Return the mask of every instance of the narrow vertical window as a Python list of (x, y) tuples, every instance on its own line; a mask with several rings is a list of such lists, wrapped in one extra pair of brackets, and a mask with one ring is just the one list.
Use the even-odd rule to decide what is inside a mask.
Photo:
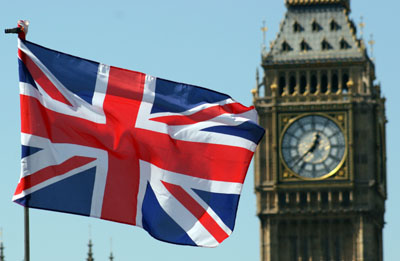
[(328, 78), (325, 72), (323, 75), (322, 73), (321, 82), (321, 93), (325, 93), (327, 92), (328, 82)]
[(338, 87), (339, 83), (338, 76), (336, 72), (334, 72), (332, 76), (332, 84), (331, 82), (332, 93), (337, 93), (338, 91)]
[(289, 94), (293, 94), (295, 92), (296, 82), (296, 77), (292, 75), (290, 78), (289, 89)]
[(284, 76), (280, 76), (279, 81), (279, 94), (281, 97), (284, 92), (286, 84), (286, 78)]
[(304, 75), (302, 75), (300, 79), (300, 88), (299, 92), (302, 94), (304, 94), (306, 90), (307, 82), (306, 76)]
[(347, 84), (349, 80), (349, 75), (346, 73), (345, 72), (342, 76), (342, 92), (344, 93), (348, 93), (348, 88)]
[(314, 92), (315, 94), (317, 90), (317, 86), (318, 82), (316, 74), (312, 74), (311, 77), (310, 93), (314, 94)]

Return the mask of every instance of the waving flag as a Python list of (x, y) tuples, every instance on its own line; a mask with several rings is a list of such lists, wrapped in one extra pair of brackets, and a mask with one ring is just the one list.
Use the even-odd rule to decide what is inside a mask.
[(212, 247), (216, 246), (229, 236), (233, 230), (239, 197), (248, 167), (255, 149), (265, 131), (256, 124), (256, 113), (253, 107), (245, 107), (226, 95), (203, 88), (165, 80), (141, 73), (113, 67), (54, 51), (27, 41), (20, 39), (18, 52), (20, 81), (22, 161), (21, 176), (13, 198), (15, 202), (28, 207), (84, 215), (143, 227), (155, 238), (177, 244)]

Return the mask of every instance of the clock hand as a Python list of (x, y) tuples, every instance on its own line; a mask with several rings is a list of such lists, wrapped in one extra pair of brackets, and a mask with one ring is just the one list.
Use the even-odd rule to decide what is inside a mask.
[(295, 163), (292, 165), (295, 166), (303, 159), (307, 156), (307, 154), (311, 152), (312, 147), (306, 151), (301, 157), (297, 159)]
[(320, 143), (320, 136), (318, 132), (317, 132), (314, 137), (314, 141), (312, 146), (309, 151), (310, 152), (314, 152), (314, 151), (318, 146)]
[(297, 159), (293, 166), (295, 166), (310, 153), (314, 152), (314, 151), (318, 146), (320, 143), (320, 136), (318, 131), (317, 133), (315, 133), (313, 140), (313, 144), (301, 157)]

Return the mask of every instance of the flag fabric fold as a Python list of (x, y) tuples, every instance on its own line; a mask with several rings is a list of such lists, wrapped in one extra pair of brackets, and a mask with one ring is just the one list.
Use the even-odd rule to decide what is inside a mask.
[(20, 179), (12, 200), (28, 207), (89, 216), (142, 227), (157, 239), (171, 243), (198, 246), (215, 247), (228, 237), (233, 231), (240, 192), (252, 157), (258, 143), (264, 134), (264, 129), (257, 125), (257, 114), (253, 107), (243, 106), (227, 95), (196, 86), (165, 80), (142, 73), (109, 66), (52, 50), (19, 38), (18, 58), (20, 84), (22, 163)]

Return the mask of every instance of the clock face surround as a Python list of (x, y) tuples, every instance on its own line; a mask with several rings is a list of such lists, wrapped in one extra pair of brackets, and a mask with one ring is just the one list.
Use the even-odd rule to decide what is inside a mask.
[(285, 166), (293, 173), (297, 176), (304, 179), (320, 179), (328, 177), (335, 173), (342, 165), (344, 161), (346, 152), (346, 144), (345, 137), (342, 130), (334, 120), (326, 116), (318, 114), (309, 114), (297, 118), (288, 124), (284, 130), (281, 139), (280, 149), (282, 158)]

